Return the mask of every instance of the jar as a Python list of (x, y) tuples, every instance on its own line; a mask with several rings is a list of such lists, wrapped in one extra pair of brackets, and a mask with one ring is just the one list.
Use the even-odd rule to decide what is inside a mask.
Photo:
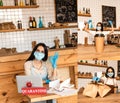
[(118, 86), (115, 86), (114, 88), (114, 92), (115, 94), (118, 93)]

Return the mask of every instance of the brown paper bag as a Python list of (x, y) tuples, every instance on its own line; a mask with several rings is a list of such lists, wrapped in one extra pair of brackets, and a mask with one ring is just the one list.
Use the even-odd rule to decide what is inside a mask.
[(99, 85), (98, 86), (98, 92), (101, 98), (102, 97), (103, 97), (108, 94), (111, 89), (109, 86), (102, 84), (104, 85), (101, 84)]
[(94, 84), (87, 84), (87, 85), (84, 90), (83, 93), (83, 95), (88, 96), (94, 98), (97, 96), (98, 90), (98, 85)]

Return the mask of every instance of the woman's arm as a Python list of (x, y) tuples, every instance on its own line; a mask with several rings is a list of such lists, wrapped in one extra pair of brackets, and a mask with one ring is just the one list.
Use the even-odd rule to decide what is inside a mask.
[(112, 21), (109, 21), (109, 22), (111, 26), (111, 32), (110, 30), (109, 35), (113, 33), (114, 31), (114, 29)]
[(48, 69), (48, 79), (53, 80), (57, 79), (57, 68), (55, 68), (53, 69), (52, 65), (48, 60), (46, 64), (46, 65)]
[(29, 61), (25, 62), (24, 66), (26, 76), (27, 75), (31, 75), (31, 68), (30, 70), (31, 63), (32, 62)]
[(89, 24), (87, 23), (85, 23), (84, 31), (88, 33), (90, 33), (89, 30)]

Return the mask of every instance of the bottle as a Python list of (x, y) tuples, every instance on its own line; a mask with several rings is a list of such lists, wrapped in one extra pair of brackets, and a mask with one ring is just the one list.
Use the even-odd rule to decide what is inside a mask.
[(22, 29), (22, 23), (20, 19), (18, 22), (18, 29)]
[(45, 26), (44, 15), (43, 17), (42, 15), (42, 22), (44, 28)]
[(30, 5), (34, 5), (34, 1), (32, 0), (30, 0)]
[(84, 7), (83, 8), (83, 14), (86, 14), (86, 11)]
[(24, 4), (23, 0), (20, 0), (20, 1), (19, 5), (22, 6), (24, 6)]
[(33, 17), (32, 24), (32, 28), (37, 28), (37, 24), (35, 18), (36, 17)]
[(39, 20), (39, 28), (42, 28), (43, 26), (42, 17), (40, 15)]
[(15, 7), (16, 6), (18, 6), (18, 0), (14, 0)]
[(3, 6), (3, 2), (4, 1), (0, 0), (0, 6)]
[(30, 0), (25, 0), (25, 4), (26, 6), (30, 5)]
[(31, 15), (29, 18), (29, 28), (32, 28), (32, 23), (33, 21)]
[(33, 5), (37, 5), (36, 0), (33, 0)]

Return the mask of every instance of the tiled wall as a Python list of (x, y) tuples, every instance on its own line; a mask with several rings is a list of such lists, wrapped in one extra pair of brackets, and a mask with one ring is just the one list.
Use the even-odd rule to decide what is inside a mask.
[[(56, 37), (57, 35), (60, 40), (60, 45), (62, 45), (64, 44), (63, 33), (64, 35), (64, 30), (66, 30), (66, 29), (47, 30), (37, 31), (27, 31), (29, 18), (30, 16), (34, 16), (36, 18), (37, 24), (39, 21), (39, 16), (44, 16), (44, 24), (47, 28), (48, 22), (50, 22), (54, 23), (55, 21), (55, 11), (54, 0), (37, 0), (37, 4), (39, 5), (39, 8), (21, 9), (0, 9), (0, 23), (5, 22), (10, 22), (12, 21), (16, 26), (17, 28), (17, 21), (20, 20), (22, 21), (23, 28), (25, 28), (25, 31), (17, 32), (12, 32), (0, 33), (0, 48), (5, 48), (3, 47), (9, 48), (16, 47), (18, 52), (22, 52), (27, 50), (31, 50), (32, 49), (31, 42), (33, 41), (42, 42), (47, 43), (45, 44), (51, 47), (54, 46), (54, 42), (53, 42), (55, 37)], [(14, 0), (3, 0), (4, 5), (14, 5)], [(76, 28), (74, 29), (70, 29), (68, 28), (67, 30), (71, 30), (71, 32), (73, 32), (77, 30)]]
[[(57, 36), (58, 36), (60, 40), (60, 45), (64, 44), (63, 35), (65, 29), (50, 30), (36, 31), (27, 31), (28, 25), (29, 16), (33, 16), (36, 18), (37, 24), (39, 20), (38, 21), (39, 16), (44, 16), (44, 24), (46, 27), (49, 21), (53, 23), (55, 22), (55, 11), (54, 0), (37, 0), (37, 4), (39, 5), (39, 8), (25, 9), (0, 9), (0, 23), (3, 22), (8, 22), (12, 21), (17, 27), (17, 21), (20, 20), (22, 21), (23, 27), (24, 29), (25, 27), (25, 31), (19, 32), (14, 32), (0, 33), (0, 48), (4, 48), (5, 47), (9, 48), (16, 47), (18, 52), (22, 52), (26, 50), (31, 50), (31, 42), (34, 41), (40, 42), (44, 42), (49, 46), (51, 47), (54, 46), (54, 42), (53, 41), (56, 35)], [(78, 11), (84, 7), (89, 8), (90, 8), (91, 14), (93, 16), (89, 17), (83, 17), (79, 16), (78, 18), (78, 22), (81, 21), (86, 21), (92, 18), (94, 27), (96, 23), (102, 19), (101, 5), (116, 6), (116, 10), (117, 14), (116, 13), (117, 27), (119, 27), (120, 25), (120, 21), (119, 17), (120, 13), (119, 8), (120, 10), (119, 4), (119, 0), (115, 0), (115, 2), (107, 0), (102, 0), (98, 1), (94, 0), (87, 1), (89, 0), (78, 0)], [(93, 43), (91, 41), (91, 37), (89, 37), (89, 34), (88, 34), (84, 32), (79, 32), (79, 36), (78, 41), (79, 45), (80, 43), (83, 44), (84, 42), (84, 37), (87, 36), (88, 36), (89, 42), (89, 43)], [(3, 0), (4, 5), (14, 5), (14, 0)], [(76, 27), (75, 29), (70, 29), (72, 33), (74, 30), (77, 31)]]

